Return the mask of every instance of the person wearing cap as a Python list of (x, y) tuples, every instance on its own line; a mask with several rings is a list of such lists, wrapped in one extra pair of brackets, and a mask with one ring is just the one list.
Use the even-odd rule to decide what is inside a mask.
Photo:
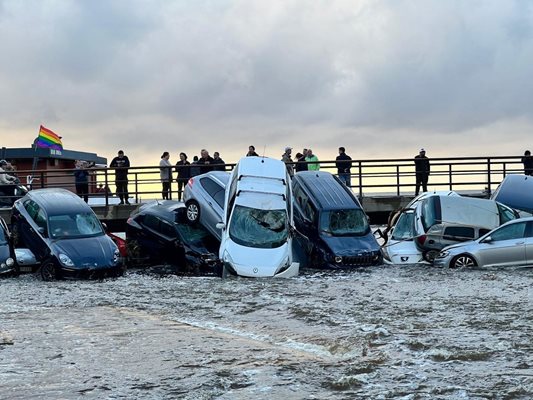
[(5, 170), (9, 163), (5, 160), (0, 160), (0, 184), (8, 185), (9, 184), (14, 184), (16, 179), (12, 176)]
[(419, 154), (414, 158), (415, 166), (416, 182), (415, 197), (419, 195), (420, 186), (422, 186), (423, 192), (427, 192), (427, 186), (428, 180), (430, 173), (430, 163), (428, 157), (426, 157), (426, 153), (424, 148), (421, 148)]
[(285, 151), (282, 156), (281, 161), (283, 161), (286, 165), (287, 170), (290, 176), (293, 176), (294, 174), (293, 161), (291, 157), (292, 149), (292, 147), (287, 146), (286, 148), (285, 146)]

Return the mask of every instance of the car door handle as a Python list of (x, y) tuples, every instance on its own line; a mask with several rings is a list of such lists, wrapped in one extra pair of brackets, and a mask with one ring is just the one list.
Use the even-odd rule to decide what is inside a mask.
[(519, 245), (523, 245), (526, 243), (523, 241), (521, 242), (517, 242), (514, 244)]

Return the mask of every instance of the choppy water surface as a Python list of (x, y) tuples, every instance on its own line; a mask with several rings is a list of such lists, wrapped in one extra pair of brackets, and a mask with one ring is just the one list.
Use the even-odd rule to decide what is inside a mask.
[(129, 272), (122, 278), (100, 282), (42, 282), (31, 276), (0, 280), (0, 399), (72, 398), (107, 399), (136, 398), (159, 399), (337, 399), (360, 398), (451, 399), (530, 399), (533, 393), (532, 294), (533, 270), (443, 270), (425, 267), (377, 267), (363, 270), (326, 273), (312, 271), (290, 280), (221, 279), (214, 277), (183, 277)]

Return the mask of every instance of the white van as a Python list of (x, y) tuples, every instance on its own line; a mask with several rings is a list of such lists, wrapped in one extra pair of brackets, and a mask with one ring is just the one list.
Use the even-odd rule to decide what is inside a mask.
[(281, 161), (264, 157), (244, 157), (238, 163), (232, 173), (225, 197), (223, 222), (216, 226), (222, 230), (220, 251), (219, 255), (224, 264), (224, 273), (248, 277), (293, 277), (299, 274), (299, 264), (293, 261), (292, 238), (293, 225), (292, 192), (290, 179), (285, 164)]

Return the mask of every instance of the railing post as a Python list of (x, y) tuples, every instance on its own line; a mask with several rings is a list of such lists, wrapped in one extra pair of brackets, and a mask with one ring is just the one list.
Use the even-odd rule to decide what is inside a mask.
[(506, 163), (504, 160), (503, 165), (503, 178), (507, 177), (506, 176)]
[(106, 166), (106, 169), (104, 171), (104, 185), (105, 199), (105, 203), (106, 207), (109, 206), (109, 192), (108, 187), (109, 189), (108, 182), (108, 169)]
[(447, 166), (449, 166), (449, 190), (451, 191), (453, 190), (452, 179), (453, 176), (452, 171), (452, 165), (451, 163)]
[(400, 196), (400, 167), (397, 163), (396, 168), (396, 176), (397, 192), (397, 196)]
[(490, 197), (491, 191), (491, 159), (489, 158), (487, 158), (487, 193)]
[(361, 198), (363, 197), (363, 193), (362, 170), (362, 162), (360, 161), (358, 161), (358, 170), (359, 188), (359, 198)]
[(135, 195), (136, 203), (139, 203), (138, 198), (138, 174), (136, 171), (134, 175), (135, 177)]

